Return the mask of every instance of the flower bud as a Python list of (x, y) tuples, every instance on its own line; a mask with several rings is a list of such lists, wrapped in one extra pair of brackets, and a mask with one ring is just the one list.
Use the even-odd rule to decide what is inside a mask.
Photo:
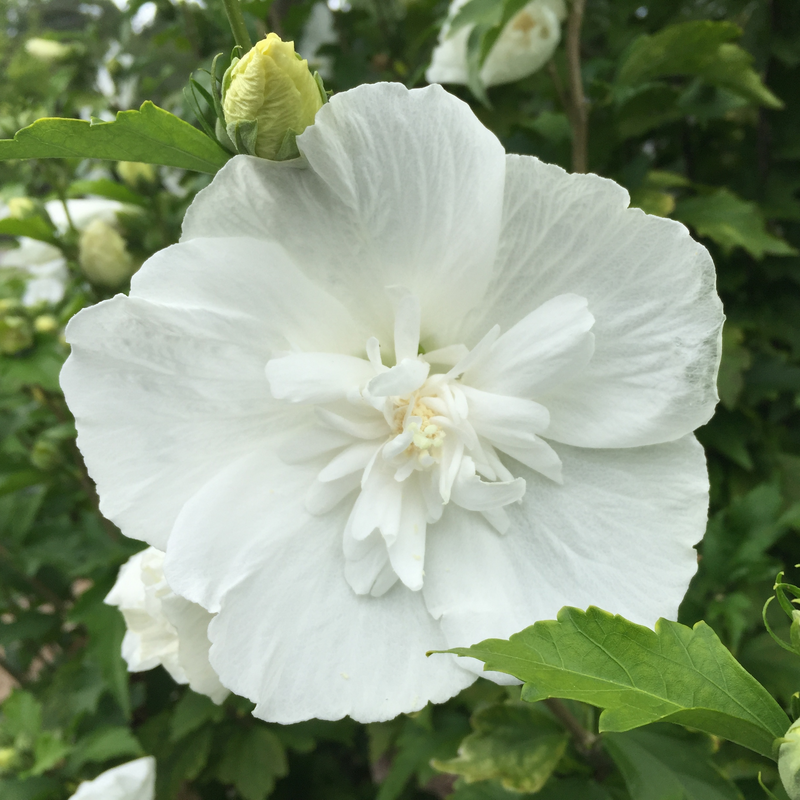
[(147, 186), (155, 183), (157, 178), (155, 167), (151, 164), (139, 162), (119, 161), (116, 166), (117, 172), (122, 180), (128, 185), (135, 189), (141, 185)]
[(94, 284), (112, 287), (119, 285), (133, 274), (136, 268), (135, 262), (126, 247), (125, 241), (116, 229), (102, 219), (95, 219), (82, 231), (79, 242), (79, 262), (85, 276)]
[(36, 211), (36, 204), (30, 197), (14, 197), (6, 201), (10, 216), (16, 219), (23, 219), (32, 216)]
[(25, 51), (34, 58), (48, 63), (60, 61), (67, 57), (72, 51), (72, 46), (64, 44), (54, 40), (41, 38), (31, 38), (25, 44)]
[(323, 91), (304, 60), (295, 53), (293, 42), (283, 42), (275, 33), (271, 33), (241, 58), (233, 61), (223, 80), (223, 94), (222, 105), (228, 134), (238, 149), (267, 159), (283, 160), (299, 155), (292, 138), (313, 123), (316, 113), (323, 104)]
[(779, 748), (778, 767), (781, 780), (790, 800), (800, 800), (800, 719), (797, 719), (790, 727), (784, 736), (784, 742)]
[(44, 334), (52, 333), (58, 329), (59, 325), (57, 320), (53, 315), (45, 314), (36, 317), (34, 321), (34, 328), (37, 333)]
[(33, 343), (33, 332), (29, 321), (26, 317), (15, 315), (8, 315), (0, 318), (0, 353), (7, 355), (13, 355), (30, 347)]

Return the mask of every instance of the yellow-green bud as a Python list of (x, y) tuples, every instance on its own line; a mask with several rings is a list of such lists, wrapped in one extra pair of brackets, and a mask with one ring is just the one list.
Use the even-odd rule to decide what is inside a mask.
[(12, 197), (7, 202), (10, 216), (16, 219), (23, 219), (33, 215), (36, 211), (36, 204), (30, 197)]
[(58, 329), (58, 321), (52, 315), (46, 314), (35, 317), (34, 328), (37, 333), (45, 334), (50, 333)]
[(30, 323), (26, 317), (14, 315), (10, 315), (0, 318), (0, 353), (7, 355), (13, 355), (33, 345), (33, 333)]
[(152, 164), (137, 162), (121, 161), (117, 163), (117, 171), (120, 177), (123, 181), (134, 189), (141, 184), (147, 186), (155, 183), (157, 176), (155, 168)]
[(54, 62), (62, 60), (72, 53), (72, 46), (64, 44), (54, 40), (41, 38), (31, 38), (25, 44), (25, 51), (31, 56), (39, 60), (46, 62)]
[(17, 759), (17, 751), (13, 748), (8, 747), (6, 748), (0, 748), (0, 773), (4, 772), (14, 765)]
[(797, 719), (790, 727), (784, 736), (786, 740), (780, 747), (778, 761), (778, 769), (781, 780), (790, 800), (800, 800), (800, 719)]
[[(313, 122), (316, 114), (323, 104), (322, 90), (308, 67), (308, 63), (295, 53), (293, 42), (283, 42), (275, 33), (270, 33), (241, 58), (233, 61), (223, 80), (223, 109), (228, 134), (233, 142), (237, 143), (237, 126), (247, 129), (249, 124), (258, 123), (253, 154), (266, 159), (282, 159), (287, 157), (286, 150), (280, 152), (289, 131), (298, 135)], [(294, 149), (288, 157), (296, 154)]]
[(84, 275), (94, 284), (111, 287), (118, 286), (135, 272), (136, 266), (131, 254), (127, 250), (125, 240), (111, 225), (100, 219), (95, 219), (82, 231), (79, 242), (79, 262)]

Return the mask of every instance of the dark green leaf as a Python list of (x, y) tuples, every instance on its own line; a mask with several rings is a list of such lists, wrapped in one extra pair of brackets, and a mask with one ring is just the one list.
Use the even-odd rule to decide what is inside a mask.
[(634, 42), (621, 61), (617, 74), (617, 82), (621, 85), (633, 85), (648, 82), (663, 76), (679, 75), (700, 77), (710, 83), (727, 88), (757, 103), (772, 108), (780, 108), (783, 104), (762, 82), (752, 66), (752, 56), (737, 45), (731, 43), (740, 37), (741, 29), (733, 23), (701, 20), (670, 25), (653, 35), (643, 35)]
[(772, 758), (774, 741), (788, 728), (788, 718), (767, 691), (738, 664), (710, 627), (701, 621), (692, 629), (674, 622), (659, 620), (654, 631), (591, 606), (586, 612), (567, 607), (560, 611), (557, 621), (540, 621), (508, 640), (488, 640), (468, 648), (455, 648), (451, 652), (485, 661), (485, 669), (509, 673), (526, 682), (522, 698), (532, 702), (550, 697), (579, 700), (604, 708), (600, 718), (600, 731), (625, 731), (657, 721), (668, 721), (689, 726), (730, 740)]
[(0, 160), (34, 158), (93, 158), (143, 162), (175, 167), (214, 174), (230, 157), (214, 140), (174, 115), (146, 101), (139, 110), (121, 111), (114, 122), (88, 122), (80, 120), (49, 118), (39, 120), (16, 134), (13, 140), (0, 140)]
[(206, 696), (188, 690), (176, 706), (170, 722), (170, 740), (174, 742), (178, 741), (207, 723), (220, 721), (224, 715), (223, 709)]
[(248, 730), (238, 731), (228, 742), (216, 771), (218, 779), (222, 782), (234, 785), (245, 800), (264, 800), (272, 791), (276, 779), (286, 775), (288, 768), (284, 749), (277, 737), (267, 728), (262, 725), (257, 725)]
[(623, 774), (630, 795), (637, 800), (733, 800), (741, 800), (741, 796), (733, 783), (723, 777), (708, 759), (709, 748), (700, 736), (685, 735), (680, 737), (663, 732), (655, 728), (603, 735), (603, 742), (605, 747)]
[(754, 257), (760, 260), (765, 255), (794, 255), (798, 252), (783, 240), (767, 232), (764, 218), (756, 204), (742, 199), (726, 188), (715, 190), (709, 194), (679, 201), (676, 208), (675, 217), (691, 227), (701, 236), (706, 236), (727, 250), (741, 246)]
[(72, 773), (77, 773), (86, 763), (103, 763), (110, 760), (125, 757), (135, 758), (144, 755), (141, 745), (128, 727), (102, 727), (95, 729), (77, 742), (69, 760), (69, 768)]

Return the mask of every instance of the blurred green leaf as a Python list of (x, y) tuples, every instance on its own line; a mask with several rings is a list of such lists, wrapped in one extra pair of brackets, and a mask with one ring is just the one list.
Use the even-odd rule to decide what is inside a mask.
[(699, 20), (667, 26), (654, 35), (643, 35), (634, 42), (623, 57), (617, 71), (617, 83), (624, 86), (644, 83), (666, 75), (698, 76), (712, 84), (725, 87), (757, 103), (772, 108), (780, 108), (783, 104), (762, 82), (752, 66), (753, 57), (733, 42), (741, 36), (741, 28), (730, 22)]
[(40, 775), (56, 766), (70, 752), (71, 746), (62, 740), (60, 733), (49, 731), (44, 731), (37, 736), (34, 746), (34, 766), (21, 777), (27, 777)]
[(599, 723), (601, 731), (625, 731), (657, 721), (676, 722), (728, 739), (766, 756), (773, 756), (773, 742), (788, 728), (788, 718), (767, 691), (738, 664), (710, 627), (701, 621), (693, 629), (662, 619), (656, 623), (656, 632), (591, 606), (586, 612), (567, 607), (561, 610), (556, 621), (542, 621), (513, 636), (509, 641), (490, 639), (468, 648), (457, 648), (447, 651), (485, 661), (485, 669), (508, 673), (526, 682), (522, 698), (531, 702), (551, 697), (579, 700), (603, 708)]
[(69, 763), (69, 768), (72, 773), (77, 773), (86, 763), (103, 763), (110, 760), (125, 757), (135, 758), (144, 755), (141, 745), (128, 727), (100, 727), (93, 730), (77, 742), (70, 756)]
[(730, 410), (736, 407), (740, 395), (744, 386), (744, 374), (752, 364), (751, 354), (747, 348), (743, 346), (744, 334), (742, 330), (727, 321), (723, 329), (722, 338), (722, 357), (717, 382), (720, 399), (723, 405)]
[(0, 708), (2, 715), (0, 719), (2, 732), (14, 739), (25, 737), (29, 742), (30, 747), (41, 730), (42, 722), (42, 711), (40, 702), (29, 692), (17, 689), (5, 700)]
[(604, 746), (622, 772), (630, 795), (637, 800), (740, 800), (741, 796), (735, 785), (724, 777), (712, 764), (708, 757), (710, 749), (699, 736), (673, 736), (656, 728), (631, 731), (624, 733), (610, 733), (603, 736)]
[(121, 111), (114, 122), (87, 121), (58, 118), (47, 118), (39, 120), (16, 134), (13, 140), (0, 140), (0, 160), (36, 158), (95, 158), (150, 163), (214, 174), (230, 157), (216, 142), (194, 127), (146, 100), (139, 110)]
[(176, 706), (170, 722), (170, 740), (176, 742), (193, 732), (203, 725), (209, 722), (219, 722), (224, 716), (224, 710), (206, 696), (187, 690)]
[(693, 228), (699, 235), (710, 238), (726, 250), (742, 247), (755, 258), (760, 259), (767, 255), (797, 255), (797, 250), (783, 240), (767, 232), (764, 218), (756, 204), (742, 199), (725, 187), (705, 195), (679, 200), (674, 217)]
[(497, 779), (504, 788), (518, 792), (536, 793), (542, 789), (565, 752), (568, 737), (563, 728), (549, 715), (531, 705), (522, 703), (506, 703), (479, 710), (471, 720), (475, 732), (466, 737), (461, 744), (456, 758), (445, 760), (433, 760), (433, 766), (437, 769), (463, 776), (468, 783), (490, 779)]
[(50, 243), (54, 242), (54, 228), (40, 216), (32, 216), (22, 219), (17, 219), (10, 216), (0, 220), (0, 235), (17, 236), (25, 236), (34, 239), (44, 241)]
[(286, 775), (288, 768), (284, 748), (273, 732), (262, 725), (256, 725), (247, 730), (239, 730), (230, 739), (226, 745), (216, 771), (217, 778), (224, 783), (232, 784), (245, 800), (263, 800), (272, 792), (276, 779)]

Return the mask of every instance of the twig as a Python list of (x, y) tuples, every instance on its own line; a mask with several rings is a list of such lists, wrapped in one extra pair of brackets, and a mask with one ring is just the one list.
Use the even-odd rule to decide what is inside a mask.
[(548, 72), (553, 82), (557, 94), (562, 107), (569, 117), (571, 114), (569, 98), (566, 92), (560, 75), (554, 61), (551, 59), (547, 65)]
[(544, 703), (558, 720), (562, 723), (571, 735), (578, 751), (585, 755), (593, 751), (599, 739), (597, 735), (586, 729), (579, 721), (569, 710), (563, 702), (557, 699), (545, 699)]
[(244, 19), (240, 5), (239, 0), (222, 0), (236, 44), (246, 52), (251, 49), (252, 44)]
[(588, 111), (581, 74), (580, 36), (586, 0), (573, 0), (567, 25), (566, 50), (568, 67), (571, 111), (569, 115), (573, 133), (572, 152), (572, 172), (581, 173), (587, 172), (588, 162)]

